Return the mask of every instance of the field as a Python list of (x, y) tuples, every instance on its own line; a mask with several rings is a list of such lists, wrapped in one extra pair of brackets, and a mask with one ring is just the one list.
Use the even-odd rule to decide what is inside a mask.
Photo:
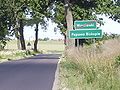
[[(17, 41), (15, 40), (10, 40), (12, 41), (8, 41), (6, 46), (5, 49), (5, 50), (0, 51), (0, 62), (10, 61), (11, 60), (15, 60), (28, 57), (31, 56), (32, 56), (39, 53), (40, 54), (41, 53), (42, 54), (46, 54), (57, 53), (55, 54), (59, 53), (57, 54), (62, 54), (64, 50), (64, 45), (62, 41), (39, 41), (38, 44), (38, 48), (39, 52), (37, 53), (32, 50), (33, 48), (33, 41), (29, 42), (31, 43), (31, 46), (27, 46), (28, 42), (27, 40), (26, 42), (27, 50), (18, 50), (17, 47)], [(30, 52), (28, 52), (29, 49)]]
[(99, 46), (95, 47), (95, 45), (91, 46), (92, 47), (76, 48), (69, 49), (65, 52), (65, 56), (62, 59), (60, 66), (60, 76), (59, 80), (60, 80), (59, 84), (60, 86), (59, 90), (120, 90), (120, 41), (119, 39), (115, 39), (113, 40), (109, 40), (105, 41), (105, 43)]
[[(38, 44), (38, 49), (39, 51), (43, 51), (43, 53), (60, 53), (64, 51), (64, 46), (63, 41), (39, 41)], [(9, 41), (6, 46), (5, 49), (13, 50), (17, 50), (17, 41), (15, 40), (11, 40), (13, 41)], [(27, 49), (32, 49), (33, 47), (33, 43), (35, 42), (31, 41), (30, 40), (31, 46), (27, 46), (28, 42), (27, 40), (26, 43)]]

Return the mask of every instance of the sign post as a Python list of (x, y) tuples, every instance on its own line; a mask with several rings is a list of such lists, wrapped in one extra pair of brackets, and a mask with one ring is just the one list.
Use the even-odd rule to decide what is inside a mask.
[(89, 39), (102, 38), (102, 30), (101, 29), (97, 29), (97, 25), (95, 20), (84, 20), (80, 21), (75, 21), (74, 24), (74, 29), (76, 30), (70, 30), (69, 33), (69, 38), (72, 39), (77, 39), (77, 47), (78, 45), (79, 39)]

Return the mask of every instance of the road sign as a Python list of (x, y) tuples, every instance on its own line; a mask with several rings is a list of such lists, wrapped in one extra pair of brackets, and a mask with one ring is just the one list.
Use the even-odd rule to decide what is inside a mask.
[(100, 29), (93, 29), (89, 30), (88, 29), (84, 30), (70, 30), (69, 33), (69, 38), (74, 39), (84, 39), (97, 38), (102, 38), (102, 30)]
[(84, 20), (82, 21), (76, 21), (74, 22), (74, 26), (75, 30), (80, 29), (96, 29), (96, 21), (94, 20)]

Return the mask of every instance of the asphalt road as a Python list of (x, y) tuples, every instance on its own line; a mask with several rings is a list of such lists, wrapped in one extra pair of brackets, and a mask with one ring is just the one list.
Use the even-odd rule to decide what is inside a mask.
[(41, 54), (43, 55), (39, 55), (26, 59), (22, 60), (14, 61), (3, 63), (0, 64), (0, 90), (52, 90), (53, 85), (55, 77), (55, 73), (56, 71), (57, 65), (60, 55), (58, 54)]

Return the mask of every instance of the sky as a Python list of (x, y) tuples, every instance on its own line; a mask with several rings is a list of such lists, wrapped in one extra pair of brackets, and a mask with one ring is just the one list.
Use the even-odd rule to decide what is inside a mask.
[(103, 15), (104, 16), (98, 16), (103, 18), (103, 22), (105, 22), (103, 26), (101, 26), (101, 28), (103, 31), (104, 32), (111, 33), (120, 34), (120, 23), (114, 21), (110, 19)]
[[(42, 39), (47, 37), (51, 39), (63, 39), (64, 37), (60, 34), (60, 30), (58, 29), (56, 33), (54, 31), (54, 27), (56, 27), (56, 24), (51, 22), (50, 20), (49, 22), (48, 29), (46, 30), (41, 29), (41, 27), (39, 24), (39, 36), (38, 34), (39, 38), (43, 38)], [(111, 33), (120, 34), (120, 23), (118, 23), (110, 19), (103, 15), (102, 16), (98, 16), (98, 17), (103, 18), (103, 22), (105, 22), (103, 26), (99, 27), (101, 28), (103, 32)], [(31, 27), (32, 26), (27, 27), (29, 26), (26, 27), (25, 25), (24, 29), (25, 39), (28, 40), (34, 40), (35, 34), (35, 30), (34, 32), (35, 26)]]
[[(61, 33), (59, 29), (58, 28), (56, 32), (54, 32), (54, 29), (57, 25), (56, 24), (51, 22), (50, 20), (49, 22), (48, 29), (47, 30), (41, 29), (41, 27), (39, 24), (39, 33), (38, 37), (42, 39), (47, 38), (47, 37), (51, 39), (63, 39), (64, 38), (62, 34), (61, 36)], [(31, 27), (32, 26), (27, 27), (29, 26), (25, 26), (24, 29), (25, 39), (28, 40), (34, 40), (35, 35), (35, 31), (33, 30), (35, 30), (35, 26)]]

